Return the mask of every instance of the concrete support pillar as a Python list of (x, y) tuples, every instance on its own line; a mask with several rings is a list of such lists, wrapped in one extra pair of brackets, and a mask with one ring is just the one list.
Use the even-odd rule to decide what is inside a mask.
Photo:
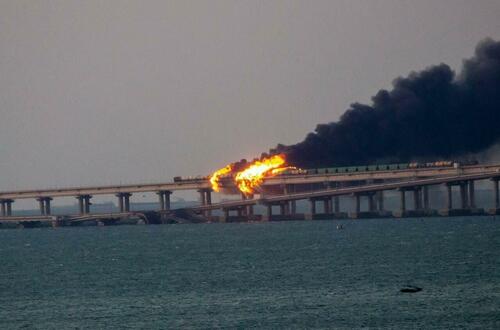
[(415, 211), (416, 210), (420, 210), (421, 208), (421, 198), (420, 189), (419, 187), (415, 187), (414, 189), (413, 187), (414, 206)]
[(400, 206), (401, 212), (405, 212), (406, 210), (406, 205), (405, 190), (401, 189), (400, 192)]
[(429, 208), (429, 190), (428, 192), (429, 187), (428, 186), (424, 186), (422, 187), (423, 199), (423, 208), (426, 210), (430, 209)]
[(44, 198), (37, 198), (37, 200), (39, 203), (39, 207), (40, 213), (41, 215), (45, 215), (45, 211)]
[(118, 205), (119, 211), (120, 213), (124, 212), (124, 200), (123, 195), (122, 193), (118, 193), (119, 194), (116, 194), (117, 199), (118, 197)]
[(239, 207), (237, 209), (237, 216), (239, 217), (243, 216), (243, 209)]
[(292, 200), (290, 203), (291, 210), (291, 214), (294, 215), (296, 214), (296, 200)]
[(453, 206), (452, 197), (452, 186), (451, 184), (447, 184), (446, 186), (447, 192), (446, 197), (447, 195), (447, 203), (446, 208), (449, 210), (451, 210)]
[(246, 209), (247, 216), (253, 216), (254, 214), (254, 212), (253, 205), (248, 205), (247, 204)]
[(280, 206), (280, 215), (285, 215), (287, 214), (286, 209), (286, 202), (281, 202), (279, 206)]
[(207, 205), (211, 205), (212, 204), (211, 195), (211, 190), (206, 190), (205, 193), (205, 202)]
[(133, 194), (129, 193), (123, 193), (124, 205), (124, 210), (125, 212), (129, 212), (130, 210), (130, 196)]
[(165, 195), (164, 191), (158, 191), (156, 194), (158, 195), (158, 199), (160, 210), (163, 211), (165, 210)]
[(6, 216), (6, 205), (5, 201), (1, 200), (0, 203), (1, 211), (0, 215), (2, 216)]
[(43, 215), (50, 215), (51, 213), (51, 202), (52, 198), (50, 197), (39, 197), (41, 198), (37, 198), (37, 200), (39, 203), (40, 214)]
[(13, 200), (7, 200), (6, 203), (6, 214), (7, 216), (11, 216), (12, 214), (12, 203), (15, 201)]
[(171, 208), (171, 197), (172, 191), (164, 191), (164, 204), (165, 202), (164, 210), (169, 211)]
[(199, 194), (200, 197), (199, 197), (201, 205), (206, 205), (206, 200), (205, 189), (200, 189), (198, 190)]
[(226, 222), (229, 217), (229, 209), (225, 208), (223, 209), (224, 219), (225, 219), (224, 222), (225, 220)]
[(333, 196), (333, 201), (334, 207), (333, 205), (334, 211), (335, 213), (339, 213), (340, 211), (340, 198), (339, 196), (335, 196), (334, 198)]
[(499, 180), (500, 178), (494, 178), (493, 181), (493, 186), (494, 200), (494, 204), (496, 209), (500, 208), (499, 190)]
[(51, 213), (51, 202), (52, 198), (48, 197), (46, 197), (45, 199), (44, 197), (45, 207), (45, 215), (50, 215)]
[(84, 196), (80, 196), (82, 195), (76, 197), (78, 201), (78, 204), (79, 214), (83, 214), (85, 213), (84, 200)]
[(371, 193), (369, 193), (367, 197), (368, 197), (369, 210), (370, 212), (374, 212), (375, 210), (374, 195)]
[(359, 194), (355, 194), (355, 212), (358, 213), (361, 211), (361, 199), (360, 201), (361, 196)]
[[(209, 189), (199, 189), (198, 191), (200, 195), (200, 199), (201, 205), (211, 205), (212, 201), (211, 200), (211, 190)], [(206, 216), (211, 216), (211, 210), (206, 210), (208, 211), (203, 211), (203, 215)]]
[(324, 209), (324, 213), (327, 214), (331, 214), (332, 212), (332, 201), (331, 197), (328, 197), (323, 200)]
[(474, 180), (470, 180), (468, 183), (469, 193), (469, 204), (470, 208), (474, 209), (476, 208), (475, 195), (475, 191)]
[(266, 208), (266, 215), (267, 215), (270, 220), (272, 216), (272, 205), (270, 204), (268, 204)]
[(461, 182), (459, 188), (460, 186), (461, 209), (467, 209), (468, 207), (467, 188), (467, 187), (466, 183)]
[[(210, 190), (205, 191), (205, 203), (207, 203), (207, 205), (212, 205), (212, 190), (208, 189)], [(209, 217), (212, 216), (212, 210), (206, 210), (205, 212), (205, 216)]]
[(90, 212), (90, 206), (92, 203), (91, 204), (90, 200), (92, 196), (88, 195), (85, 195), (84, 198), (84, 212), (85, 214), (89, 214)]
[[(248, 205), (245, 207), (245, 211), (247, 215), (248, 216), (253, 216), (254, 214), (254, 212), (253, 205)], [(255, 197), (252, 195), (245, 195), (244, 199), (252, 199)]]
[(378, 191), (376, 194), (377, 198), (378, 210), (380, 211), (384, 211), (384, 192), (382, 191)]
[(308, 200), (310, 201), (310, 211), (312, 215), (316, 214), (316, 201), (317, 200), (313, 199)]

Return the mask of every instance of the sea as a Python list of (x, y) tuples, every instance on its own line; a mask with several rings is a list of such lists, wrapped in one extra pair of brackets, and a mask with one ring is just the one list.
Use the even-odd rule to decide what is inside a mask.
[[(0, 230), (0, 329), (346, 329), (500, 329), (500, 217), (466, 217), (460, 218), (388, 219), (209, 224), (157, 225), (131, 225), (100, 227), (74, 227)], [(422, 288), (420, 292), (404, 293), (400, 290), (408, 285)]]

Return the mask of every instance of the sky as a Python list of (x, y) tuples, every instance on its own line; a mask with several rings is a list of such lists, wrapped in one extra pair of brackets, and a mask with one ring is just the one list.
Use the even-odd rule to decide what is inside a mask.
[(500, 1), (475, 0), (374, 1), (338, 0), (292, 1), (133, 1), (119, 0), (95, 1), (0, 0), (0, 190), (146, 182), (166, 182), (178, 175), (205, 175), (230, 162), (244, 158), (251, 159), (279, 143), (290, 144), (301, 141), (318, 124), (337, 120), (352, 102), (367, 102), (380, 88), (389, 88), (393, 78), (443, 62), (458, 70), (463, 59), (472, 56), (476, 43), (486, 37), (500, 40)]

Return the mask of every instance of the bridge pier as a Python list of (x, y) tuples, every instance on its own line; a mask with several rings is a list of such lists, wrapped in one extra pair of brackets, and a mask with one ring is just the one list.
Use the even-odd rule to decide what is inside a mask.
[(398, 189), (400, 196), (400, 206), (399, 210), (396, 210), (392, 212), (393, 216), (397, 218), (399, 218), (403, 217), (407, 214), (406, 201), (406, 189), (402, 188), (400, 188)]
[(85, 213), (88, 214), (90, 213), (90, 206), (92, 203), (91, 204), (90, 200), (92, 196), (88, 195), (87, 194), (84, 198), (85, 204)]
[(469, 205), (471, 209), (476, 209), (475, 192), (475, 188), (474, 184), (475, 184), (473, 180), (471, 180), (468, 182), (469, 194)]
[(116, 193), (116, 197), (118, 197), (118, 201), (119, 211), (121, 213), (130, 211), (130, 198), (132, 194), (126, 192)]
[(41, 197), (36, 199), (39, 203), (40, 213), (42, 215), (50, 215), (51, 213), (51, 202), (52, 198), (50, 197)]
[(84, 200), (83, 196), (77, 196), (76, 198), (78, 201), (78, 206), (79, 214), (84, 214), (85, 212), (84, 204)]
[(12, 214), (12, 203), (15, 201), (12, 199), (1, 199), (0, 202), (0, 208), (1, 216), (11, 216)]
[(129, 212), (130, 210), (130, 198), (131, 194), (129, 193), (125, 193), (124, 196), (124, 207), (126, 212)]
[(452, 190), (452, 185), (450, 184), (446, 184), (446, 204), (446, 208), (447, 210), (451, 210), (453, 207)]
[(316, 213), (316, 199), (312, 198), (309, 199), (310, 205), (310, 212), (313, 217)]
[(414, 205), (414, 210), (417, 211), (421, 210), (422, 206), (421, 205), (421, 191), (420, 187), (415, 187), (412, 189), (413, 193)]
[(494, 207), (487, 212), (493, 215), (497, 215), (500, 214), (500, 206), (499, 187), (499, 183), (500, 177), (495, 177), (491, 178), (492, 183), (493, 195), (493, 205)]
[(198, 191), (199, 195), (199, 199), (202, 206), (206, 205), (206, 200), (205, 189), (199, 189)]
[[(376, 209), (375, 196), (376, 192), (372, 192), (368, 191), (369, 192), (358, 193), (354, 193), (355, 199), (355, 211), (350, 213), (349, 212), (349, 217), (353, 219), (364, 218), (373, 218), (378, 216), (379, 214)], [(366, 195), (368, 203), (368, 211), (361, 211), (361, 197)]]
[(80, 214), (89, 214), (90, 212), (90, 205), (92, 204), (89, 200), (93, 197), (90, 195), (79, 195), (75, 197), (78, 201), (79, 210)]
[[(254, 214), (253, 205), (247, 205), (243, 207), (242, 213), (246, 215), (247, 216), (253, 216)], [(242, 193), (241, 196), (243, 201), (244, 200), (253, 199), (254, 197), (254, 195), (247, 195)]]
[(7, 199), (6, 202), (6, 215), (8, 216), (12, 216), (12, 203), (15, 201), (11, 199)]
[(428, 186), (424, 186), (422, 187), (423, 201), (423, 207), (425, 210), (429, 210), (429, 190), (428, 192), (429, 187)]
[(280, 211), (280, 215), (285, 215), (286, 213), (286, 202), (281, 202), (279, 205)]
[(170, 209), (170, 196), (172, 193), (172, 191), (164, 190), (160, 191), (158, 191), (157, 194), (159, 198), (159, 202), (160, 210), (163, 211), (169, 211)]
[[(439, 213), (444, 216), (458, 216), (474, 214), (480, 214), (484, 211), (480, 209), (476, 209), (475, 195), (474, 180), (468, 180), (466, 181), (454, 182), (450, 182), (446, 184), (446, 197), (447, 202), (446, 204), (446, 208), (440, 211)], [(453, 209), (452, 194), (452, 188), (454, 185), (458, 185), (460, 194), (460, 209)]]
[(406, 198), (405, 193), (407, 192), (403, 189), (400, 189), (400, 209), (403, 214), (406, 210)]
[[(212, 204), (211, 197), (211, 191), (213, 191), (209, 188), (204, 188), (198, 190), (200, 198), (200, 202), (203, 206)], [(211, 210), (207, 210), (202, 212), (204, 216), (211, 216)]]
[(297, 213), (296, 206), (296, 200), (292, 200), (291, 202), (290, 200), (290, 211), (291, 215), (295, 215)]
[[(283, 214), (290, 215), (295, 215), (296, 213), (296, 203), (297, 202), (294, 200), (283, 202), (286, 203), (285, 209), (285, 213), (281, 213)], [(286, 195), (291, 194), (295, 192), (295, 187), (294, 185), (286, 184), (283, 187), (283, 194)]]
[(271, 221), (272, 219), (273, 212), (272, 211), (272, 204), (268, 203), (270, 204), (264, 204), (265, 206), (265, 213), (262, 217), (262, 221)]
[(468, 197), (467, 193), (468, 189), (467, 184), (466, 182), (461, 182), (459, 185), (460, 189), (461, 207), (463, 209), (467, 209), (468, 207)]
[(361, 210), (361, 195), (359, 194), (355, 194), (355, 210), (356, 214), (359, 214)]
[(495, 178), (492, 180), (493, 184), (494, 202), (495, 208), (498, 209), (500, 208), (499, 188), (499, 182), (500, 178)]
[(339, 196), (334, 196), (333, 198), (334, 208), (334, 212), (337, 214), (341, 213), (340, 212), (340, 200)]
[(325, 214), (331, 214), (332, 212), (332, 201), (331, 197), (325, 197), (327, 198), (323, 199), (324, 211)]
[(378, 211), (383, 212), (384, 212), (384, 192), (382, 191), (378, 191), (376, 194), (377, 201), (378, 207)]
[(373, 193), (369, 193), (367, 194), (368, 200), (368, 206), (369, 212), (375, 212), (375, 208), (374, 195)]

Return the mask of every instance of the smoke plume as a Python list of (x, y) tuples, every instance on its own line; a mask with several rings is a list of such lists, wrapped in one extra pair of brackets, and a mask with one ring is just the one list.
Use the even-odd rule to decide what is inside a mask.
[(478, 44), (473, 57), (464, 61), (460, 74), (455, 74), (446, 63), (430, 67), (420, 72), (413, 72), (407, 76), (395, 79), (391, 90), (381, 90), (373, 97), (371, 105), (355, 103), (341, 116), (339, 121), (326, 124), (319, 124), (313, 133), (308, 134), (304, 141), (291, 146), (279, 145), (270, 153), (284, 152), (290, 164), (304, 168), (366, 164), (381, 162), (402, 162), (460, 158), (461, 156), (482, 151), (499, 141), (500, 135), (500, 43), (490, 39), (485, 39)]

